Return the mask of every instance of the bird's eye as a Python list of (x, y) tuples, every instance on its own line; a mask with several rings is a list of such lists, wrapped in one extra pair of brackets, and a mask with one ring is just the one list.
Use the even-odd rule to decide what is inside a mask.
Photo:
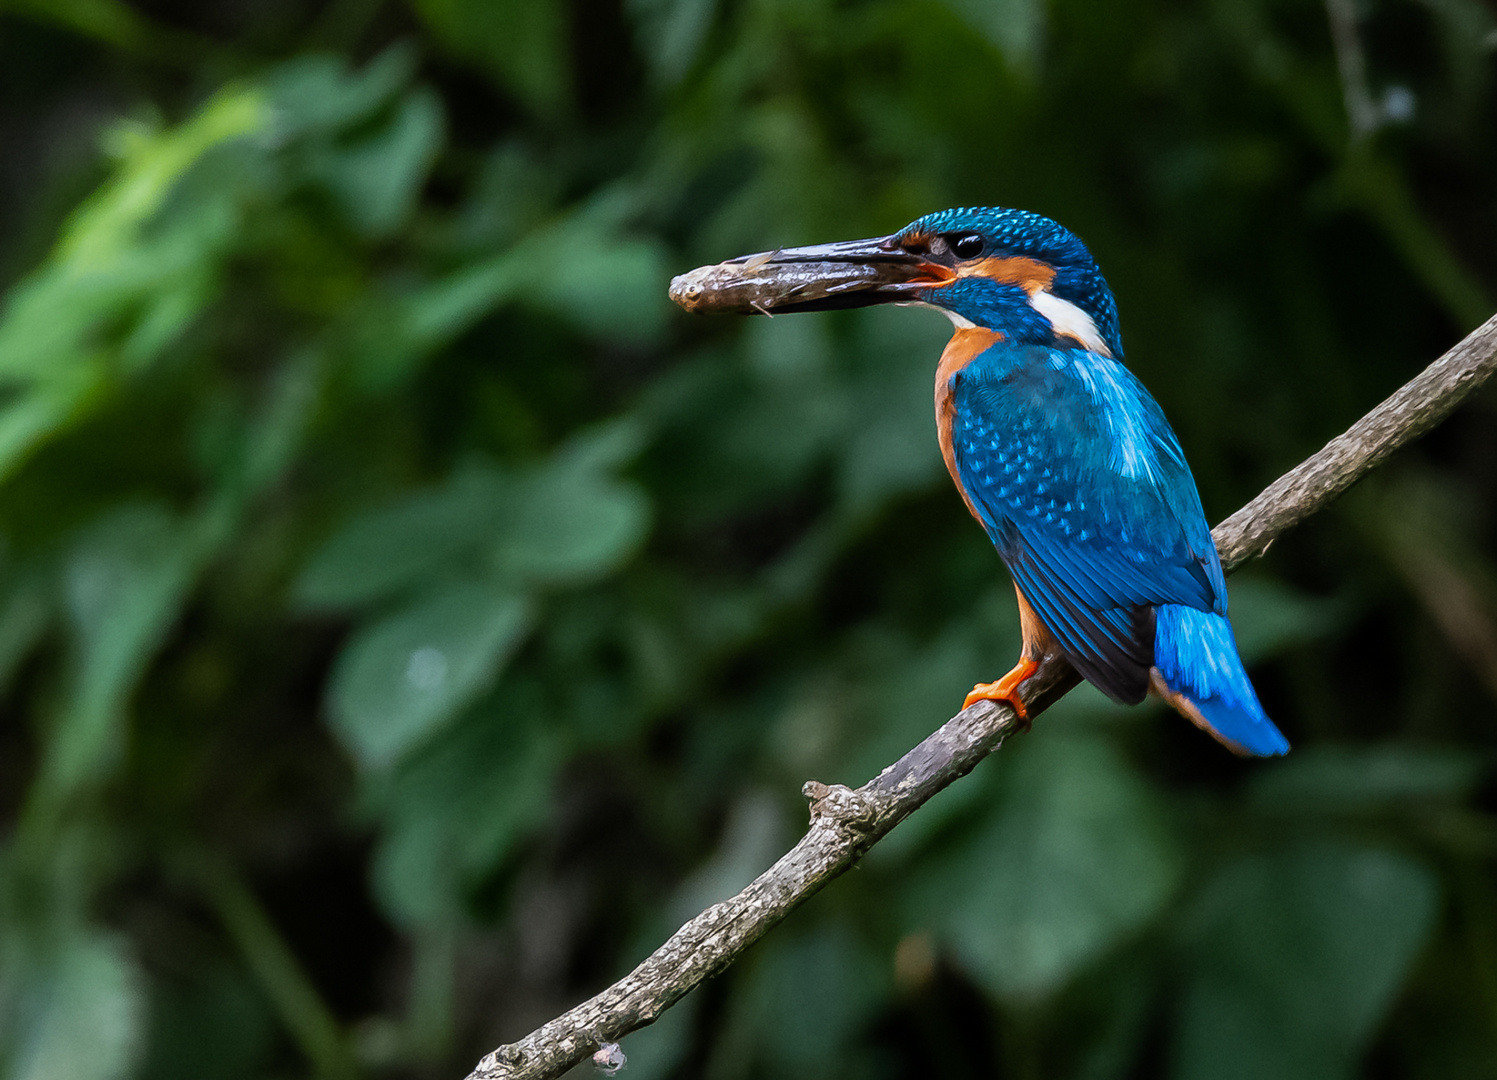
[(961, 234), (951, 240), (951, 250), (960, 258), (965, 259), (974, 258), (982, 253), (984, 245), (982, 237), (977, 234)]

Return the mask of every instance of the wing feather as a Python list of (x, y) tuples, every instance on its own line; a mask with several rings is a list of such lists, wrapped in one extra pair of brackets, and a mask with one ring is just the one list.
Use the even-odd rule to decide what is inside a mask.
[(955, 376), (952, 436), (958, 479), (1027, 600), (1084, 677), (1117, 700), (1135, 703), (1146, 692), (1154, 647), (1153, 607), (1168, 603), (1225, 614), (1225, 587), (1217, 556), (1183, 452), (1156, 402), (1118, 361), (1079, 349), (1056, 350), (998, 345)]

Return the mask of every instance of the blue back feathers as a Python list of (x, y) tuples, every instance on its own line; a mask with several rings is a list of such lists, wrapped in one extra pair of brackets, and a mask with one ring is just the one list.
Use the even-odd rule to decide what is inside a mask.
[(1152, 618), (1136, 610), (1170, 602), (1225, 613), (1226, 592), (1220, 566), (1184, 456), (1161, 411), (1138, 382), (1119, 362), (1082, 350), (1003, 344), (990, 348), (955, 376), (952, 435), (958, 478), (1025, 597), (1085, 677), (1119, 700), (1136, 703), (1147, 692), (1154, 642)]

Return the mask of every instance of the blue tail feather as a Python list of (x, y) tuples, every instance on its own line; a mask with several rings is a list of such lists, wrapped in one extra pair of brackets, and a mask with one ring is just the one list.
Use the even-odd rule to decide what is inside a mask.
[(1289, 743), (1264, 712), (1242, 664), (1230, 623), (1225, 616), (1178, 605), (1162, 605), (1156, 610), (1155, 669), (1172, 705), (1235, 751), (1260, 756), (1287, 754)]

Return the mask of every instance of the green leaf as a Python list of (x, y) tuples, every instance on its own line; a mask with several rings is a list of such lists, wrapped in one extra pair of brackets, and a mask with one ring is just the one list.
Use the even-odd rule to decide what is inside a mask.
[(744, 989), (743, 1006), (755, 1024), (757, 1041), (767, 1051), (772, 1075), (864, 1075), (867, 1070), (849, 1065), (850, 1048), (855, 1046), (858, 1033), (884, 1003), (890, 978), (888, 966), (873, 955), (867, 943), (835, 923), (810, 932), (774, 940), (761, 955)]
[(198, 565), (201, 540), (161, 507), (132, 505), (109, 513), (82, 533), (64, 564), (64, 599), (77, 647), (60, 719), (51, 737), (34, 797), (49, 810), (79, 786), (103, 773), (120, 751), (125, 703), (182, 606)]
[(9, 294), (0, 322), (0, 384), (7, 390), (0, 411), (0, 477), (14, 469), (29, 451), (82, 414), (114, 374), (111, 361), (129, 373), (149, 365), (176, 338), (212, 294), (218, 263), (234, 235), (235, 191), (217, 191), (150, 228), (187, 173), (217, 147), (262, 132), (269, 116), (259, 93), (238, 89), (217, 94), (188, 122), (168, 131), (123, 124), (112, 135), (121, 162), (115, 175), (74, 212), (46, 263)]
[(636, 40), (650, 63), (656, 80), (665, 85), (674, 85), (688, 72), (698, 57), (713, 23), (718, 7), (718, 0), (627, 0), (627, 8), (636, 25)]
[(404, 927), (429, 924), (451, 918), (469, 889), (494, 870), (526, 831), (550, 812), (549, 788), (562, 754), (554, 727), (537, 721), (538, 703), (510, 689), (499, 692), (493, 705), (476, 711), (399, 764), (380, 796), (386, 826), (374, 859), (374, 889), (384, 911)]
[(493, 550), (494, 564), (508, 573), (540, 582), (579, 582), (594, 578), (616, 567), (632, 552), (645, 533), (648, 522), (648, 506), (641, 493), (624, 485), (579, 478), (576, 484), (557, 484), (549, 477), (536, 477), (521, 487), (518, 511), (501, 528)]
[(116, 1080), (127, 1075), (138, 1050), (143, 1018), (142, 978), (124, 948), (115, 938), (77, 929), (37, 936), (13, 929), (0, 940), (0, 1074), (8, 1080)]
[(1106, 742), (1058, 736), (1052, 732), (1006, 760), (1001, 799), (970, 837), (935, 861), (912, 891), (910, 913), (921, 924), (938, 930), (947, 948), (992, 992), (1008, 998), (1037, 998), (1056, 991), (1079, 969), (1152, 919), (1174, 892), (1182, 870), (1181, 855), (1153, 793)]
[[(669, 278), (663, 248), (655, 241), (615, 233), (585, 224), (545, 234), (541, 243), (527, 243), (521, 253), (526, 269), (524, 296), (532, 302), (571, 321), (584, 331), (601, 338), (637, 343), (652, 341), (664, 326), (668, 311), (667, 290)], [(548, 249), (543, 262), (536, 250), (544, 246)], [(551, 258), (555, 251), (565, 251), (565, 258)], [(535, 273), (537, 264), (547, 267), (544, 273)]]
[(1038, 62), (1045, 31), (1045, 0), (944, 0), (946, 6), (993, 45), (1013, 67), (1023, 71), (1032, 70)]
[(444, 485), (410, 495), (384, 507), (366, 512), (349, 522), (318, 549), (296, 581), (293, 591), (297, 605), (305, 609), (338, 609), (369, 603), (424, 583), (446, 571), (467, 554), (493, 538), (512, 509), (514, 484), (494, 469), (476, 468), (459, 473)]
[(299, 57), (273, 68), (263, 81), (272, 107), (275, 132), (281, 140), (310, 133), (329, 134), (369, 119), (396, 96), (410, 82), (416, 67), (415, 50), (407, 46), (397, 45), (387, 49), (354, 73), (343, 57), (324, 54)]
[(329, 151), (313, 167), (314, 174), (332, 191), (348, 220), (363, 234), (372, 238), (386, 237), (401, 227), (408, 219), (442, 141), (444, 122), (440, 101), (431, 90), (423, 88), (407, 95), (385, 125), (358, 141)]
[(510, 473), (486, 466), (466, 469), (439, 487), (427, 489), (353, 519), (316, 551), (292, 589), (298, 606), (311, 610), (348, 608), (392, 596), (455, 571), (481, 553), (504, 580), (522, 579), (536, 584), (564, 584), (590, 580), (619, 566), (641, 543), (649, 527), (649, 505), (638, 486), (611, 475), (619, 463), (635, 454), (643, 437), (634, 424), (616, 423), (581, 434), (545, 464)]
[(480, 63), (535, 111), (545, 114), (555, 113), (567, 102), (569, 70), (566, 8), (556, 0), (412, 0), (417, 13), (456, 56)]
[(1193, 964), (1176, 1036), (1172, 1075), (1182, 1080), (1246, 1080), (1269, 1076), (1286, 1080), (1350, 1077), (1366, 1043), (1387, 1010), (1434, 925), (1439, 899), (1438, 883), (1425, 866), (1405, 856), (1375, 848), (1321, 842), (1274, 854), (1244, 857), (1224, 868), (1203, 894), (1190, 951)]
[(387, 767), (449, 721), (491, 683), (531, 626), (531, 605), (521, 594), (477, 581), (442, 585), (400, 611), (360, 628), (337, 659), (329, 694), (332, 727), (363, 767), (373, 770)]
[(1229, 583), (1230, 614), (1241, 653), (1249, 665), (1294, 646), (1323, 638), (1335, 631), (1344, 620), (1345, 605), (1337, 600), (1311, 596), (1259, 571), (1249, 571), (1232, 577)]
[(938, 355), (944, 336), (950, 332), (946, 321), (913, 317), (907, 310), (874, 309), (860, 313), (850, 411), (856, 420), (841, 443), (840, 494), (849, 503), (863, 508), (900, 494), (926, 489), (944, 476), (931, 408), (931, 373), (926, 367), (908, 362), (911, 356)]
[(1466, 800), (1476, 789), (1488, 769), (1483, 756), (1456, 748), (1424, 747), (1404, 745), (1368, 746), (1309, 746), (1254, 777), (1250, 789), (1251, 804), (1261, 812), (1274, 814), (1357, 813), (1408, 807), (1412, 804)]
[(596, 578), (616, 568), (635, 551), (649, 530), (650, 506), (639, 486), (611, 477), (586, 438), (555, 458), (549, 465), (518, 477), (509, 513), (499, 525), (490, 551), (493, 565), (503, 573), (539, 583), (576, 583)]

